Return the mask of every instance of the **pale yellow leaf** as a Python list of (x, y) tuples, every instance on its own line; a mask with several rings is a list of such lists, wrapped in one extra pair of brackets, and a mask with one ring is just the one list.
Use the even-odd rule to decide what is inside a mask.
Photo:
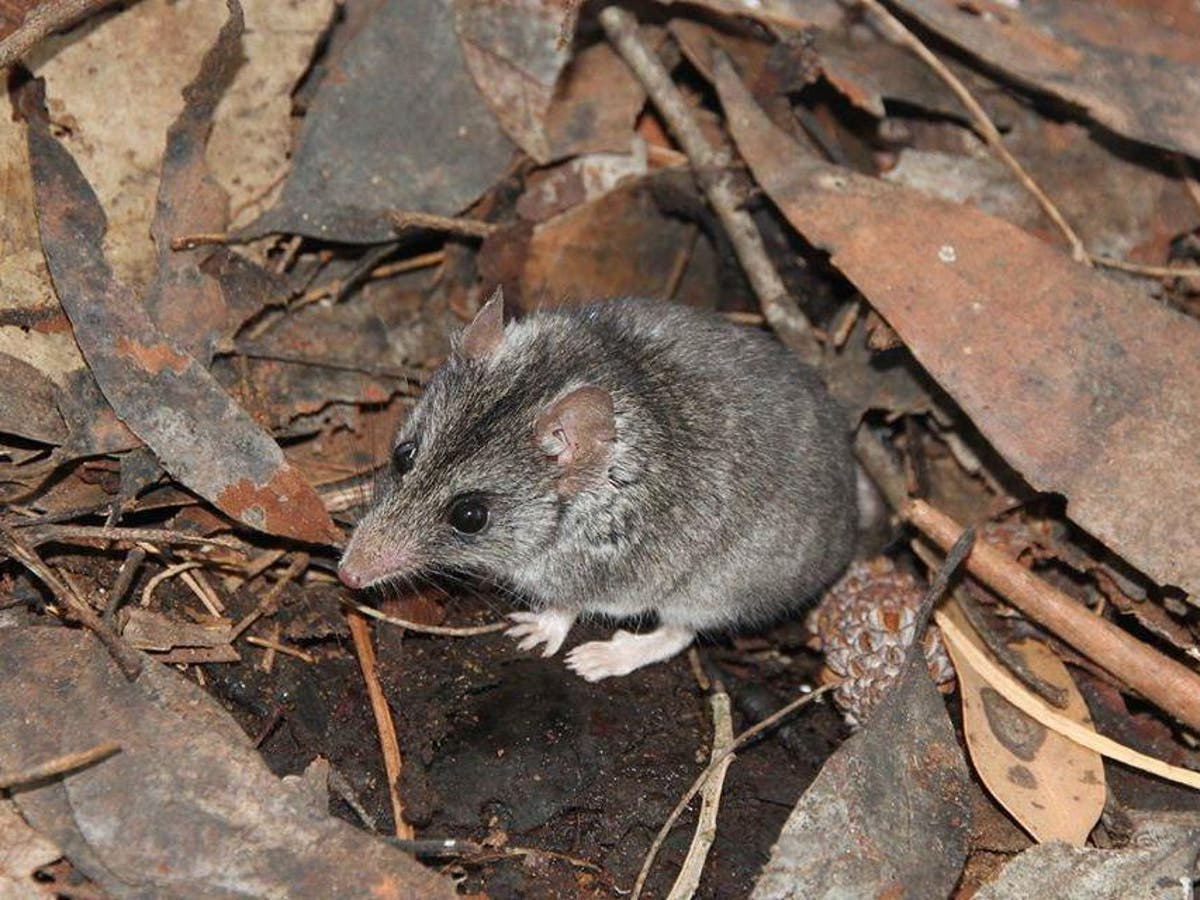
[[(958, 674), (963, 706), (964, 729), (971, 759), (981, 779), (996, 800), (1039, 842), (1060, 841), (1082, 846), (1099, 816), (1105, 803), (1105, 777), (1100, 755), (1037, 722), (1013, 705), (975, 668), (952, 639), (946, 642)], [(1027, 640), (1009, 646), (1033, 673), (1066, 692), (1067, 704), (1060, 714), (1088, 728), (1092, 727), (1090, 715), (1066, 668), (1053, 652), (1037, 641)], [(945, 614), (959, 625), (960, 633), (980, 651), (987, 652), (954, 603), (946, 605)]]

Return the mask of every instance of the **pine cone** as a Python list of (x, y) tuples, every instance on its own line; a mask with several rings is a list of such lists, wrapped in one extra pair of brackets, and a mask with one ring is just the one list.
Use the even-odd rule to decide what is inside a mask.
[[(865, 562), (855, 562), (843, 577), (828, 592), (809, 617), (809, 626), (825, 656), (824, 681), (843, 680), (833, 692), (834, 699), (850, 725), (860, 727), (901, 672), (907, 647), (912, 639), (916, 616), (927, 588), (912, 575), (900, 569), (887, 557), (879, 557)], [(931, 677), (945, 693), (953, 689), (954, 672), (937, 628), (931, 625), (923, 636), (924, 651)]]

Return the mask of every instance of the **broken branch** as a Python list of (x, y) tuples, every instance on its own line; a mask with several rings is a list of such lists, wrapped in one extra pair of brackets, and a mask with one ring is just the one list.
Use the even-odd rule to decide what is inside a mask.
[(792, 298), (769, 257), (753, 219), (744, 209), (729, 170), (731, 161), (728, 155), (712, 146), (699, 127), (683, 96), (658, 58), (637, 34), (637, 21), (631, 14), (611, 5), (600, 13), (599, 20), (610, 41), (638, 78), (688, 157), (709, 202), (721, 221), (738, 258), (759, 300), (764, 316), (781, 340), (809, 363), (820, 358), (820, 350), (810, 323)]
[[(1200, 675), (1143, 643), (1119, 627), (1097, 616), (985, 542), (978, 541), (967, 559), (967, 570), (1002, 596), (1007, 602), (1069, 644), (1141, 695), (1191, 728), (1200, 730)], [(958, 523), (923, 501), (914, 500), (904, 509), (904, 517), (944, 550), (952, 546), (963, 530)]]

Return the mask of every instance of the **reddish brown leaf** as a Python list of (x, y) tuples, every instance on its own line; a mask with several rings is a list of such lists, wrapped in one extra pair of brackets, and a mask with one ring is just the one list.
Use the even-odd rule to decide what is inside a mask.
[[(1150, 12), (1141, 13), (1128, 4), (1081, 3), (1076, 0), (1041, 0), (1013, 9), (994, 3), (964, 3), (957, 0), (898, 0), (897, 4), (932, 29), (1018, 82), (1085, 108), (1094, 119), (1125, 137), (1200, 156), (1200, 132), (1196, 127), (1196, 112), (1200, 107), (1200, 42), (1194, 34), (1181, 33), (1182, 20), (1171, 27), (1154, 21)], [(1194, 16), (1188, 22), (1195, 30), (1200, 24)]]
[(534, 227), (520, 281), (522, 302), (530, 308), (611, 296), (633, 295), (660, 297), (667, 295), (681, 265), (687, 264), (694, 240), (694, 226), (661, 214), (653, 196), (654, 175), (629, 181), (589, 202), (572, 208)]
[(756, 178), (799, 232), (822, 248), (885, 317), (924, 366), (959, 403), (997, 450), (1038, 489), (1066, 494), (1073, 519), (1155, 579), (1200, 595), (1200, 492), (1200, 394), (1200, 325), (1102, 274), (1074, 263), (1067, 255), (1011, 225), (976, 210), (803, 158), (803, 152), (767, 119), (727, 63), (719, 68), (718, 87), (735, 140)]
[(311, 542), (337, 542), (341, 537), (316, 493), (286, 461), (279, 447), (223, 390), (208, 371), (155, 327), (130, 289), (114, 278), (102, 252), (107, 221), (93, 191), (70, 155), (52, 135), (41, 110), (40, 83), (34, 82), (25, 90), (22, 102), (26, 111), (41, 238), (54, 285), (80, 347), (106, 398), (124, 421), (153, 451), (176, 478), (245, 524), (267, 532)]

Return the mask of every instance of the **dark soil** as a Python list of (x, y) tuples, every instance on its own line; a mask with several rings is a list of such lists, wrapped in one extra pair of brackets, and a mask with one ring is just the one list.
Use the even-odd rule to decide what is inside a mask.
[[(685, 657), (592, 685), (567, 670), (560, 657), (546, 659), (519, 651), (501, 634), (470, 638), (428, 637), (381, 624), (376, 630), (380, 673), (397, 725), (404, 761), (401, 796), (418, 838), (457, 838), (486, 843), (497, 852), (443, 863), (462, 877), (462, 890), (502, 898), (619, 896), (629, 891), (656, 832), (709, 758), (712, 726), (706, 699)], [(270, 675), (257, 670), (251, 658), (235, 666), (210, 666), (214, 687), (251, 735), (261, 738), (264, 757), (278, 774), (298, 773), (319, 753), (345, 778), (379, 833), (392, 833), (392, 821), (376, 731), (357, 665), (345, 639), (313, 642), (308, 649), (324, 657), (315, 665), (280, 656)], [(725, 898), (747, 895), (789, 811), (845, 732), (840, 718), (826, 706), (817, 704), (799, 714), (786, 734), (760, 741), (740, 752), (727, 777), (716, 840), (698, 897)], [(816, 658), (796, 645), (799, 628), (794, 622), (760, 637), (701, 649), (709, 666), (719, 665), (735, 706), (735, 729), (740, 731), (794, 696), (814, 671)], [(649, 897), (668, 891), (691, 839), (695, 810), (688, 811), (665, 843), (648, 884)], [(455, 622), (484, 621), (496, 615), (477, 600), (453, 600)], [(573, 631), (571, 643), (604, 637), (612, 627), (596, 621)], [(334, 799), (333, 812), (362, 826), (362, 820), (345, 801)], [(504, 855), (516, 847), (545, 852)]]

